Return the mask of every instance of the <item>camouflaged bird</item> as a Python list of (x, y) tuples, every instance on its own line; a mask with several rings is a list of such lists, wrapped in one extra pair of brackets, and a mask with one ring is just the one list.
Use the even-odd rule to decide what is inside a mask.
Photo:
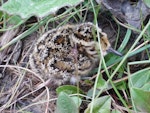
[[(113, 49), (112, 49), (110, 44), (107, 38), (107, 34), (103, 32), (102, 31), (101, 29), (96, 27), (93, 23), (87, 22), (88, 23), (84, 23), (75, 25), (67, 25), (57, 28), (53, 29), (49, 31), (39, 38), (30, 57), (29, 61), (30, 63), (31, 69), (37, 73), (42, 76), (42, 78), (46, 80), (49, 79), (55, 84), (59, 85), (64, 84), (69, 81), (73, 84), (74, 84), (80, 80), (80, 77), (87, 76), (89, 76), (89, 74), (96, 66), (97, 68), (100, 58), (100, 53), (104, 56), (108, 53), (111, 52), (121, 56), (121, 54)], [(98, 31), (101, 38), (100, 39), (100, 44), (99, 44), (97, 35), (97, 31)], [(102, 54), (100, 52), (99, 45), (101, 45), (102, 50)]]

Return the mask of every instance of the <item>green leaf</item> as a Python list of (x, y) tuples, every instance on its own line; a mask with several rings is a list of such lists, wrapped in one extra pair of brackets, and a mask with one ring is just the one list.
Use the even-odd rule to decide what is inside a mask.
[(129, 85), (131, 96), (132, 101), (134, 106), (135, 106), (134, 108), (139, 111), (144, 112), (150, 113), (150, 105), (149, 107), (150, 103), (150, 69), (148, 68), (141, 70), (129, 76), (132, 76), (130, 77), (129, 78)]
[[(92, 99), (93, 93), (94, 88), (93, 87), (88, 91), (87, 96), (87, 97), (91, 97)], [(95, 96), (99, 93), (99, 89), (96, 89)]]
[[(94, 100), (92, 113), (110, 113), (111, 107), (111, 97), (109, 96), (105, 96), (98, 98)], [(86, 113), (90, 113), (90, 111), (92, 103), (91, 102), (88, 106), (88, 108), (83, 112)]]
[(148, 69), (144, 69), (142, 70), (141, 70), (131, 75), (129, 76), (131, 76), (130, 80), (129, 84), (130, 83), (129, 85), (130, 87), (134, 87), (142, 89), (142, 88), (145, 84), (150, 82), (150, 70)]
[(82, 102), (81, 98), (80, 98), (77, 96), (72, 96), (71, 99), (73, 100), (77, 107), (81, 107), (80, 106)]
[(61, 8), (65, 6), (69, 6), (69, 7), (78, 5), (80, 3), (84, 1), (82, 0), (9, 0), (0, 7), (0, 10), (4, 11), (11, 15), (18, 15), (22, 17), (23, 18), (28, 18), (35, 15), (36, 16), (41, 18), (50, 14), (55, 14), (57, 10), (58, 11)]
[(150, 9), (150, 0), (144, 0), (144, 2)]
[(10, 24), (17, 25), (17, 24), (25, 22), (25, 20), (23, 20), (18, 16), (11, 16), (8, 20), (9, 25)]
[[(56, 93), (58, 94), (62, 92), (64, 92), (68, 94), (76, 94), (77, 93), (84, 94), (84, 92), (82, 90), (75, 86), (71, 85), (64, 85), (62, 86), (61, 86), (56, 89)], [(78, 91), (79, 91), (79, 92), (78, 93)]]
[(103, 79), (102, 75), (100, 75), (98, 79), (97, 86), (96, 87), (100, 89), (100, 88), (104, 87), (106, 81)]
[(126, 85), (127, 87), (126, 82), (122, 81), (121, 81), (117, 83), (115, 83), (116, 88), (120, 90), (126, 90), (127, 89)]
[[(99, 92), (101, 88), (102, 89), (105, 88), (103, 89), (108, 89), (108, 86), (105, 86), (105, 82), (106, 82), (103, 78), (101, 74), (98, 79), (97, 85), (96, 88), (97, 88), (95, 93), (95, 97)], [(87, 95), (88, 97), (92, 97), (93, 96), (93, 92), (94, 88), (93, 87), (88, 91)]]
[(142, 112), (149, 113), (150, 113), (150, 105), (149, 107), (150, 103), (150, 92), (146, 91), (136, 88), (131, 88), (131, 96), (135, 105), (135, 106), (137, 109), (138, 110)]
[(61, 92), (58, 97), (58, 99), (56, 105), (56, 109), (55, 113), (78, 113), (78, 108), (74, 101), (70, 98), (72, 97), (69, 97), (66, 93), (62, 92)]

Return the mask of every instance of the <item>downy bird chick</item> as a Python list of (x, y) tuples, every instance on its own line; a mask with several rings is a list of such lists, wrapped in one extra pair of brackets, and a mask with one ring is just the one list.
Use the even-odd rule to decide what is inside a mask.
[[(95, 25), (89, 22), (86, 23), (85, 23), (74, 25), (66, 25), (49, 31), (40, 37), (35, 45), (34, 49), (31, 55), (29, 60), (30, 64), (32, 70), (39, 74), (42, 78), (46, 80), (50, 79), (53, 84), (58, 85), (64, 84), (69, 81), (73, 84), (74, 84), (80, 80), (80, 77), (85, 76), (89, 76), (89, 74), (97, 65), (99, 63), (100, 57), (99, 53), (104, 56), (108, 53), (111, 52), (120, 56), (121, 56), (121, 54), (113, 49), (112, 49), (110, 44), (107, 38), (107, 35), (99, 28), (95, 27)], [(101, 38), (100, 39), (100, 44), (97, 40), (97, 30), (99, 33)], [(100, 45), (102, 49), (102, 53), (100, 53), (99, 49), (99, 45)]]

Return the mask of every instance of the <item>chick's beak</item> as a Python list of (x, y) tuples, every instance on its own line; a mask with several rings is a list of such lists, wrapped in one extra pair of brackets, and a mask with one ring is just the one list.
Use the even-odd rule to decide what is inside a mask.
[(110, 47), (107, 51), (107, 52), (115, 54), (119, 56), (124, 56), (119, 52)]

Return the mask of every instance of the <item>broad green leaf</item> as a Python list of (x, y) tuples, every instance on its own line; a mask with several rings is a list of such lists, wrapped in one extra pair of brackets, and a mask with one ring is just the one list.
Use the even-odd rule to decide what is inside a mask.
[(130, 81), (129, 83), (131, 84), (129, 84), (130, 86), (131, 87), (142, 88), (146, 83), (150, 83), (150, 70), (148, 69), (145, 69), (141, 70), (131, 75), (129, 76), (131, 76)]
[(72, 96), (71, 99), (73, 100), (77, 107), (81, 107), (80, 106), (82, 102), (81, 98), (77, 96)]
[(69, 7), (78, 5), (80, 3), (84, 1), (82, 0), (10, 0), (6, 2), (0, 7), (1, 12), (2, 11), (4, 11), (11, 15), (18, 15), (22, 17), (23, 18), (28, 18), (32, 16), (36, 16), (41, 18), (46, 16), (50, 14), (55, 14), (57, 10), (58, 11), (61, 8), (65, 6), (69, 6)]
[(144, 0), (144, 2), (150, 9), (150, 0)]
[[(111, 107), (111, 97), (109, 96), (105, 96), (98, 98), (94, 100), (92, 113), (110, 113)], [(86, 113), (90, 113), (90, 109), (91, 109), (92, 104), (91, 102), (88, 106), (88, 108), (83, 112)]]
[(147, 83), (141, 88), (146, 91), (150, 91), (150, 83)]
[(131, 75), (130, 74), (129, 81), (129, 85), (131, 96), (132, 101), (135, 106), (135, 109), (139, 110), (138, 111), (150, 113), (150, 105), (149, 107), (150, 103), (150, 69), (148, 68), (141, 70)]
[(133, 100), (134, 104), (137, 109), (138, 110), (142, 112), (149, 113), (150, 113), (150, 92), (149, 91), (145, 91), (138, 88), (131, 88), (130, 92), (131, 90), (131, 95), (133, 96), (131, 96)]
[(103, 79), (102, 75), (100, 75), (98, 79), (97, 88), (101, 88), (104, 87), (106, 81)]
[[(61, 86), (56, 89), (56, 93), (58, 94), (62, 92), (64, 92), (68, 94), (74, 94), (78, 93), (82, 94), (84, 93), (82, 90), (75, 86), (71, 85), (64, 85), (62, 86)], [(79, 91), (80, 92), (78, 92), (78, 91)]]
[(58, 97), (58, 99), (56, 105), (56, 109), (55, 113), (78, 113), (78, 108), (74, 101), (70, 98), (72, 97), (69, 97), (66, 93), (62, 92), (61, 92)]
[[(93, 87), (88, 91), (87, 96), (88, 97), (92, 97), (93, 96), (93, 92), (94, 88)], [(99, 89), (96, 89), (95, 96), (99, 93)]]
[(124, 90), (128, 88), (126, 87), (127, 85), (125, 81), (121, 81), (117, 83), (115, 83), (116, 88), (120, 90)]
[(25, 22), (25, 20), (23, 20), (18, 16), (12, 16), (8, 19), (8, 23), (11, 24), (16, 25), (20, 23), (20, 24)]
[[(106, 82), (102, 77), (102, 75), (100, 75), (98, 79), (97, 85), (96, 88), (97, 88), (95, 94), (95, 96), (99, 93), (100, 89), (105, 88), (103, 89), (108, 89), (108, 86), (105, 86), (105, 82)], [(87, 95), (88, 97), (92, 97), (93, 95), (93, 88), (94, 90), (93, 86), (88, 92)]]

